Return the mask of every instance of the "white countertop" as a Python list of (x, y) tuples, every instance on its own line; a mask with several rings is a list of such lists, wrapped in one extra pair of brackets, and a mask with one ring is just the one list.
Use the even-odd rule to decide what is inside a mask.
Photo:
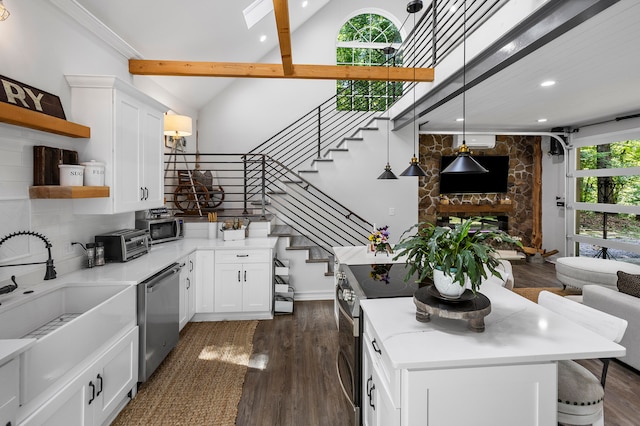
[(485, 331), (480, 334), (467, 329), (467, 321), (431, 317), (431, 321), (427, 323), (418, 322), (415, 318), (416, 308), (412, 298), (366, 299), (360, 302), (361, 306), (379, 337), (378, 342), (389, 357), (394, 368), (403, 369), (422, 369), (546, 362), (567, 359), (582, 359), (604, 357), (619, 357), (625, 355), (626, 349), (496, 284), (488, 283), (482, 286), (481, 293), (490, 298), (492, 311), (485, 319)]
[(4, 365), (8, 361), (16, 357), (33, 345), (36, 341), (36, 339), (0, 339), (0, 366)]
[[(103, 266), (83, 269), (59, 276), (55, 280), (44, 281), (33, 286), (20, 287), (16, 292), (2, 296), (2, 308), (9, 307), (26, 302), (32, 295), (24, 295), (23, 291), (32, 290), (36, 293), (42, 290), (56, 288), (71, 283), (127, 284), (136, 285), (173, 263), (196, 250), (227, 250), (250, 249), (274, 249), (277, 243), (277, 238), (266, 237), (264, 238), (248, 238), (243, 240), (227, 241), (220, 239), (196, 239), (188, 238), (151, 246), (150, 252), (128, 262), (120, 263), (108, 263)], [(0, 340), (0, 365), (21, 353), (34, 343), (35, 339)]]
[(336, 262), (339, 264), (351, 265), (364, 264), (393, 263), (403, 263), (406, 261), (406, 257), (402, 257), (397, 260), (393, 260), (396, 254), (379, 254), (375, 255), (367, 253), (367, 246), (361, 246), (334, 247), (332, 248), (336, 257)]

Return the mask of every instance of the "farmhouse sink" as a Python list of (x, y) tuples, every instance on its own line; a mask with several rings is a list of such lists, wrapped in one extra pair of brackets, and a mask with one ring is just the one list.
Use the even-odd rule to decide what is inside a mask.
[(0, 306), (0, 324), (4, 324), (0, 332), (0, 339), (36, 338), (37, 342), (22, 354), (20, 398), (23, 405), (54, 384), (72, 369), (82, 366), (83, 361), (101, 347), (133, 326), (136, 321), (136, 291), (135, 286), (120, 284), (91, 284), (77, 283), (24, 295), (20, 295), (20, 299), (6, 305)]

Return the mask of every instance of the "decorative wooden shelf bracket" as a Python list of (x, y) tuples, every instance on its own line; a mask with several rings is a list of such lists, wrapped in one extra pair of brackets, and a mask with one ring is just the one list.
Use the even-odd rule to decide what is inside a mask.
[(29, 189), (29, 195), (31, 199), (70, 199), (93, 198), (108, 198), (110, 195), (110, 188), (107, 186), (69, 186), (46, 185), (42, 186), (31, 186)]
[(75, 123), (55, 117), (2, 102), (0, 102), (0, 122), (1, 122), (65, 136), (76, 138), (90, 138), (90, 128), (86, 126)]

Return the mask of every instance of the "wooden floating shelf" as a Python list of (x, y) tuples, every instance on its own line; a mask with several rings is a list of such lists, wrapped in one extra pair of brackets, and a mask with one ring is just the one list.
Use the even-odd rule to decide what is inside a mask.
[(34, 111), (2, 102), (0, 102), (0, 122), (4, 122), (10, 124), (65, 136), (76, 138), (90, 138), (90, 128), (82, 125)]
[(43, 186), (31, 186), (29, 189), (29, 195), (31, 199), (71, 199), (94, 198), (108, 198), (110, 195), (110, 188), (107, 186), (70, 186), (47, 185)]
[(479, 205), (473, 204), (439, 204), (437, 208), (439, 213), (477, 213), (481, 214), (494, 213), (512, 213), (514, 209), (514, 204), (483, 204)]

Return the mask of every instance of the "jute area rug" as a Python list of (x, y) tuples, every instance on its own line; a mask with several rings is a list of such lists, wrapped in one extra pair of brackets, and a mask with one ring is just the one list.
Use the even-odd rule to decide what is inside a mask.
[(538, 296), (541, 291), (548, 291), (562, 296), (573, 295), (577, 295), (581, 294), (581, 290), (568, 287), (564, 289), (557, 287), (537, 287), (533, 288), (513, 288), (512, 291), (536, 303), (538, 300)]
[(258, 321), (225, 321), (213, 322), (188, 323), (182, 331), (178, 344), (147, 382), (141, 385), (136, 396), (124, 409), (112, 424), (113, 426), (150, 425), (213, 425), (217, 426), (234, 425), (248, 363), (253, 348), (252, 341)]

